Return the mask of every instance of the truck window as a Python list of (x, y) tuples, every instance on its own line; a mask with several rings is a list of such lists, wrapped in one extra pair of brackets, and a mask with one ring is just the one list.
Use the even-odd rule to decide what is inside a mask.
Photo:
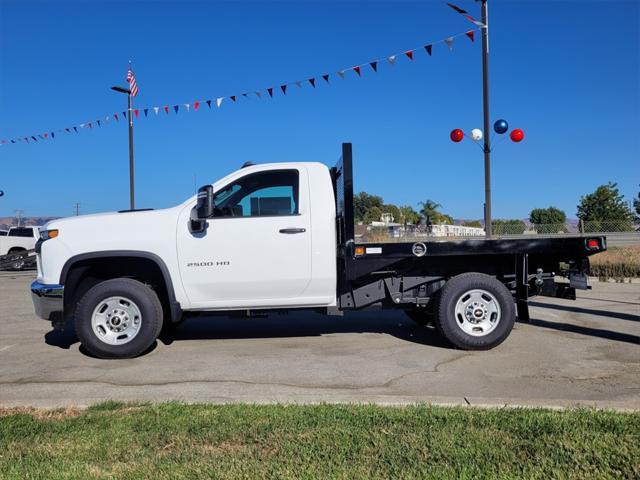
[(298, 214), (298, 193), (299, 175), (298, 170), (277, 170), (251, 174), (241, 178), (216, 193), (214, 197), (214, 217), (225, 218), (240, 217), (281, 216)]
[(18, 228), (11, 228), (9, 231), (8, 236), (19, 237), (32, 237), (34, 236), (32, 228), (24, 228), (20, 227)]

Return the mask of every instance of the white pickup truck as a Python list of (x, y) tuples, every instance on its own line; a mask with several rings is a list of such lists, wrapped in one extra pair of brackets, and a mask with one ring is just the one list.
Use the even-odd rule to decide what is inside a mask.
[[(11, 227), (8, 231), (6, 236), (0, 236), (0, 256), (19, 254), (23, 255), (34, 250), (36, 243), (40, 236), (39, 230), (39, 226), (27, 226), (25, 227)], [(19, 258), (14, 261), (11, 258), (7, 264), (11, 269), (18, 270), (22, 268), (25, 264), (25, 258)], [(3, 268), (6, 262), (2, 262)]]
[[(202, 189), (183, 203), (169, 209), (125, 211), (55, 220), (46, 225), (37, 244), (38, 274), (30, 289), (37, 314), (59, 326), (68, 318), (74, 318), (76, 332), (84, 348), (98, 357), (123, 358), (137, 356), (149, 348), (165, 324), (178, 323), (186, 315), (204, 312), (214, 320), (217, 314), (251, 315), (276, 310), (309, 309), (339, 316), (346, 310), (369, 308), (402, 308), (416, 323), (432, 323), (456, 348), (487, 349), (498, 345), (509, 335), (517, 315), (528, 320), (527, 298), (536, 294), (575, 298), (575, 288), (586, 288), (585, 273), (588, 269), (588, 256), (606, 249), (605, 237), (572, 237), (531, 239), (359, 244), (354, 241), (351, 144), (343, 144), (341, 160), (334, 169), (319, 163), (279, 163), (246, 166)], [(554, 275), (568, 275), (570, 283), (555, 283)]]

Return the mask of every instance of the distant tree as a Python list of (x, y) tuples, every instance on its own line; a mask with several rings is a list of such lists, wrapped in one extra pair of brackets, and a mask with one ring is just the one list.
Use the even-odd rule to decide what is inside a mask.
[(481, 228), (483, 227), (482, 223), (478, 220), (474, 220), (472, 221), (466, 221), (462, 223), (463, 226), (479, 228)]
[(397, 223), (401, 223), (401, 217), (402, 215), (400, 209), (396, 206), (392, 204), (388, 204), (383, 206), (381, 210), (382, 210), (383, 213), (390, 213), (393, 217), (393, 222)]
[(498, 219), (491, 221), (492, 229), (492, 233), (499, 235), (508, 235), (523, 234), (526, 229), (526, 225), (523, 220), (515, 219), (509, 219), (505, 220)]
[(450, 216), (442, 213), (437, 210), (443, 205), (429, 199), (418, 204), (422, 206), (420, 213), (425, 217), (429, 219), (433, 224), (453, 224), (453, 218)]
[(449, 215), (440, 213), (439, 217), (437, 222), (434, 223), (453, 225), (454, 221), (453, 217)]
[(581, 197), (579, 205), (577, 207), (577, 215), (579, 219), (583, 221), (585, 231), (603, 232), (606, 231), (629, 231), (633, 230), (633, 223), (634, 215), (629, 206), (624, 200), (624, 196), (620, 194), (616, 183), (609, 182), (605, 185), (601, 185), (592, 193)]
[(566, 228), (565, 224), (566, 220), (566, 216), (565, 212), (555, 207), (551, 206), (547, 208), (536, 208), (531, 211), (529, 220), (533, 223), (538, 233), (554, 233), (565, 232)]
[(636, 199), (635, 198), (633, 203), (635, 210), (636, 218), (634, 219), (638, 222), (640, 222), (640, 191)]
[(400, 223), (414, 224), (418, 224), (420, 219), (420, 215), (410, 206), (401, 206), (399, 208), (401, 216)]
[(354, 196), (354, 217), (356, 222), (363, 222), (368, 211), (373, 208), (376, 207), (380, 209), (382, 208), (384, 203), (382, 197), (374, 195), (371, 195), (365, 192), (360, 192)]
[(364, 223), (369, 225), (370, 224), (375, 221), (380, 221), (383, 212), (379, 207), (375, 206), (372, 206), (374, 207), (368, 209), (365, 214), (363, 220)]

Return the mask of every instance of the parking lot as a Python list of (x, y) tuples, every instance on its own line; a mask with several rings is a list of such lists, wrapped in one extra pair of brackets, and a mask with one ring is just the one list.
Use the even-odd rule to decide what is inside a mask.
[(451, 349), (432, 330), (416, 326), (400, 312), (358, 312), (339, 317), (326, 317), (309, 313), (246, 319), (219, 317), (189, 319), (170, 335), (163, 335), (152, 350), (142, 357), (129, 360), (99, 360), (84, 354), (72, 330), (56, 331), (34, 315), (28, 288), (33, 274), (4, 275), (0, 280), (0, 402), (2, 406), (29, 405), (47, 407), (90, 404), (104, 400), (143, 401), (179, 400), (189, 402), (366, 402), (389, 403), (426, 402), (466, 405), (515, 405), (562, 406), (583, 405), (628, 409), (640, 409), (640, 284), (595, 283), (592, 291), (579, 293), (579, 301), (534, 299), (531, 324), (518, 323), (507, 342), (489, 352), (467, 352)]

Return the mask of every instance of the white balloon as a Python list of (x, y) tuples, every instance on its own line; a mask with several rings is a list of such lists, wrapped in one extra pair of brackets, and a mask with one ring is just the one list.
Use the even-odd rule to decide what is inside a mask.
[(478, 129), (473, 129), (471, 132), (471, 136), (474, 141), (478, 141), (482, 140), (483, 136), (483, 134), (482, 130)]

